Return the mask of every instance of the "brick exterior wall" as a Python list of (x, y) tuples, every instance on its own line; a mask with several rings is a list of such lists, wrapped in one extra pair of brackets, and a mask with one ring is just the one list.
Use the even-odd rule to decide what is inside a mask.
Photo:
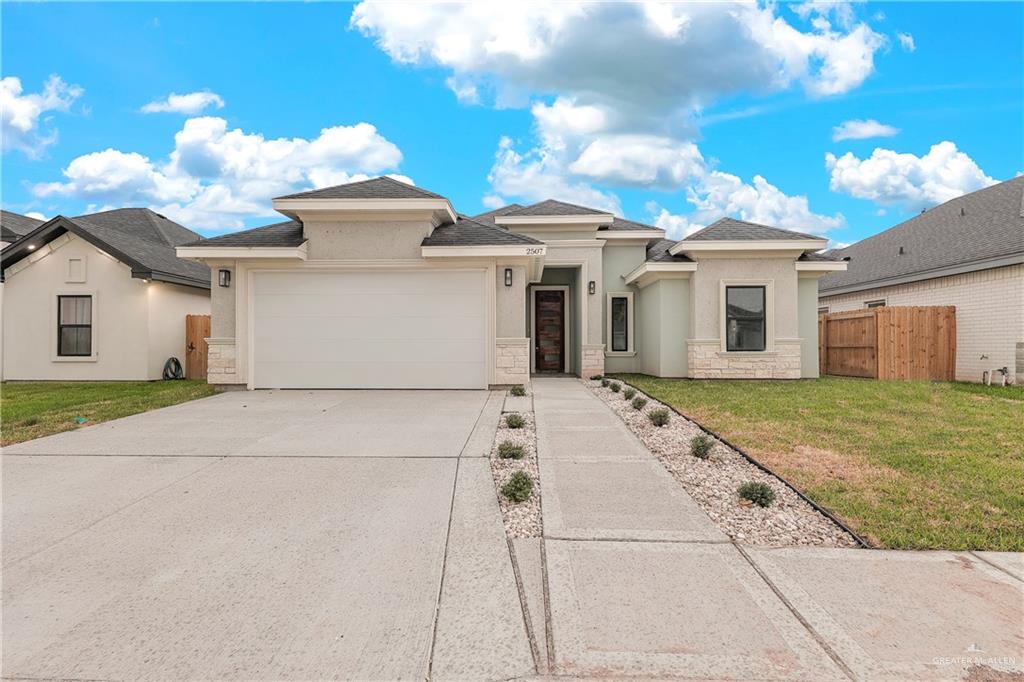
[(604, 344), (583, 344), (582, 349), (581, 377), (586, 378), (593, 376), (601, 375), (604, 373), (605, 351)]
[(984, 370), (1006, 366), (1018, 384), (1024, 384), (1024, 369), (1017, 357), (1017, 345), (1024, 342), (1024, 264), (1015, 265), (838, 295), (822, 295), (819, 299), (819, 306), (828, 306), (830, 313), (863, 308), (866, 301), (884, 299), (889, 306), (915, 306), (956, 305), (957, 340), (956, 380), (979, 382)]
[(225, 339), (211, 338), (207, 339), (208, 347), (208, 366), (207, 371), (209, 384), (236, 384), (241, 383), (237, 370), (237, 357), (235, 339)]
[(530, 338), (497, 338), (495, 345), (495, 374), (494, 381), (495, 385), (524, 384), (530, 383), (530, 365), (529, 346)]
[(801, 342), (797, 340), (775, 340), (775, 351), (763, 353), (737, 353), (723, 352), (719, 341), (687, 341), (688, 365), (688, 375), (692, 378), (715, 379), (745, 378), (766, 379), (799, 379), (801, 375)]

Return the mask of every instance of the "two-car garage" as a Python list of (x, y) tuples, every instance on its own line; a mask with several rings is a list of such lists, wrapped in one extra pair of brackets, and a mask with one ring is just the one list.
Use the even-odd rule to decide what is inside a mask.
[(484, 270), (414, 269), (323, 271), (255, 271), (251, 288), (252, 386), (258, 388), (486, 388), (488, 383), (487, 360), (488, 324)]

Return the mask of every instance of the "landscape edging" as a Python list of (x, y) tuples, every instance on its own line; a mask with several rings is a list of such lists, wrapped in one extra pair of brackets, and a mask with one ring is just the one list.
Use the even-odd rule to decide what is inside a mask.
[[(847, 533), (864, 549), (877, 549), (849, 527), (834, 514), (811, 499), (787, 479), (772, 470), (741, 448), (680, 411), (670, 404), (661, 400), (657, 400), (678, 415), (693, 424), (702, 431), (734, 450), (756, 467), (780, 481), (818, 512), (830, 520)], [(623, 379), (619, 375), (614, 378), (651, 398), (656, 399), (641, 388)]]

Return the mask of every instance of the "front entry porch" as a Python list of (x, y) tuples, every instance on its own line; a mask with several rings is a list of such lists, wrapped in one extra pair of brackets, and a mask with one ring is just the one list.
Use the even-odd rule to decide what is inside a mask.
[(531, 374), (547, 376), (558, 375), (580, 375), (581, 343), (580, 309), (583, 304), (579, 297), (580, 268), (546, 268), (541, 282), (531, 285), (527, 298), (527, 316), (530, 339), (530, 364)]

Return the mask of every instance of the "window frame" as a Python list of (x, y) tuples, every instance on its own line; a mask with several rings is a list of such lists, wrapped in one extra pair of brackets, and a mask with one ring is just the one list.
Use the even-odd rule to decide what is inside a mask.
[[(775, 311), (774, 280), (721, 279), (720, 284), (719, 319), (720, 352), (732, 355), (759, 355), (775, 353)], [(727, 325), (727, 290), (733, 287), (763, 287), (764, 299), (764, 350), (730, 350), (728, 346)]]
[[(635, 318), (634, 293), (626, 291), (606, 292), (606, 345), (605, 356), (612, 357), (635, 356), (636, 352), (634, 343), (635, 335)], [(613, 301), (617, 298), (626, 299), (626, 329), (627, 345), (626, 350), (612, 350), (613, 328), (613, 318), (612, 311)]]
[[(97, 292), (93, 291), (65, 291), (57, 291), (52, 299), (53, 305), (53, 318), (55, 325), (51, 345), (51, 361), (56, 362), (96, 362), (98, 358), (98, 337), (97, 332), (98, 326), (97, 317), (98, 303)], [(83, 327), (85, 326), (91, 327), (90, 342), (90, 353), (86, 355), (62, 355), (60, 342), (61, 328), (66, 327)], [(90, 299), (90, 317), (91, 323), (87, 325), (61, 325), (60, 310), (60, 300), (67, 297), (86, 298)]]
[(876, 299), (868, 300), (864, 302), (865, 308), (871, 309), (872, 308), (885, 307), (887, 304), (887, 300), (883, 298), (884, 299)]

